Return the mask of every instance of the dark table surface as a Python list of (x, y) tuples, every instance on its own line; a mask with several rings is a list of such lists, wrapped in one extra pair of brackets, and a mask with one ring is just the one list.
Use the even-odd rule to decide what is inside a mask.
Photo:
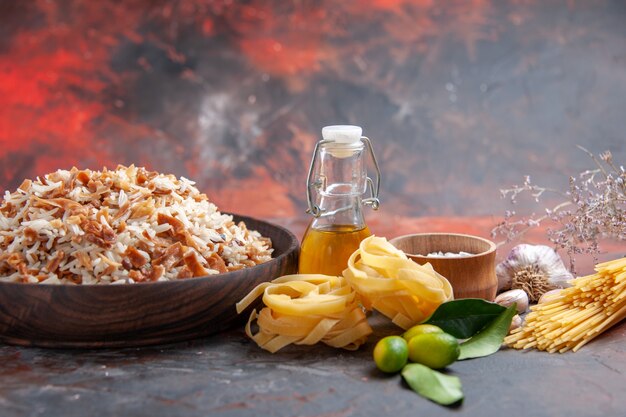
[[(374, 344), (381, 337), (402, 332), (382, 316), (374, 314), (370, 319), (374, 332), (365, 345), (355, 352), (334, 349), (324, 345), (288, 347), (274, 355), (264, 351), (246, 337), (241, 326), (209, 338), (169, 345), (129, 349), (91, 350), (53, 350), (0, 345), (0, 417), (47, 416), (300, 416), (306, 417), (463, 415), (468, 416), (626, 416), (626, 342), (626, 324), (622, 323), (575, 353), (555, 354), (533, 351), (524, 352), (504, 349), (489, 357), (455, 363), (448, 369), (462, 379), (465, 399), (460, 407), (444, 408), (420, 397), (407, 388), (399, 375), (387, 376), (377, 371), (371, 358)], [(401, 218), (378, 216), (371, 219), (370, 226), (375, 233), (392, 238), (401, 230), (413, 232), (430, 231), (462, 232), (486, 236), (492, 223), (488, 218)], [(275, 221), (301, 235), (306, 224), (303, 219), (284, 219)], [(624, 255), (623, 244), (606, 244), (604, 257), (613, 259)], [(591, 272), (589, 259), (580, 263), (581, 273)], [(541, 240), (541, 228), (531, 234), (534, 242)], [(500, 249), (499, 258), (507, 253)]]
[[(289, 346), (274, 355), (264, 351), (244, 335), (243, 325), (205, 339), (160, 346), (128, 349), (80, 350), (56, 350), (0, 345), (0, 417), (49, 416), (295, 416), (311, 417), (464, 415), (475, 416), (624, 416), (626, 408), (626, 324), (622, 323), (575, 353), (555, 354), (533, 351), (524, 352), (504, 349), (489, 357), (454, 363), (448, 370), (461, 378), (466, 398), (460, 407), (445, 408), (418, 396), (403, 383), (400, 375), (389, 376), (377, 371), (372, 360), (372, 351), (378, 338), (402, 332), (382, 316), (375, 314), (369, 318), (375, 333), (356, 353), (323, 346)], [(393, 218), (380, 216), (368, 222), (373, 231), (381, 236), (396, 237), (400, 231), (440, 231), (469, 233), (487, 237), (492, 221), (482, 218)], [(301, 237), (307, 222), (300, 219), (274, 219)], [(624, 255), (623, 245), (606, 243), (604, 257), (614, 259)], [(590, 259), (580, 262), (581, 273), (591, 272)], [(539, 227), (530, 237), (539, 242), (543, 231)], [(498, 257), (507, 253), (501, 248)]]
[(549, 354), (535, 351), (525, 352), (504, 349), (489, 357), (458, 362), (449, 367), (450, 372), (461, 377), (466, 398), (460, 407), (444, 408), (420, 397), (405, 386), (399, 375), (387, 376), (377, 371), (371, 359), (373, 346), (378, 337), (399, 332), (382, 317), (374, 315), (371, 319), (376, 334), (359, 351), (351, 352), (321, 346), (291, 346), (274, 355), (262, 350), (248, 340), (240, 327), (210, 338), (170, 345), (133, 349), (105, 350), (52, 350), (0, 346), (0, 413), (3, 417), (24, 416), (238, 416), (428, 416), (452, 414), (466, 416), (623, 416), (626, 405), (624, 390), (626, 367), (626, 325), (619, 326), (575, 354)]

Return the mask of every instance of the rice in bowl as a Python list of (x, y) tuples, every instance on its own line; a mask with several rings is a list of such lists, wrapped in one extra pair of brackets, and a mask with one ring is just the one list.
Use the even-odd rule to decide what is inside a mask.
[(0, 210), (0, 281), (53, 284), (115, 284), (173, 280), (217, 274), (253, 266), (271, 260), (271, 241), (255, 231), (248, 230), (243, 222), (236, 224), (231, 216), (220, 213), (215, 205), (187, 179), (148, 171), (144, 168), (119, 166), (114, 170), (60, 170), (35, 180), (25, 180), (14, 193), (6, 192)]

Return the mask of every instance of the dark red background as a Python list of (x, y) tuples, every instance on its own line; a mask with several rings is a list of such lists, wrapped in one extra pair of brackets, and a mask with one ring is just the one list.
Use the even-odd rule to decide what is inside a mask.
[(223, 209), (267, 218), (297, 217), (303, 214), (305, 170), (322, 126), (337, 123), (361, 124), (374, 142), (384, 173), (382, 212), (407, 218), (428, 215), (500, 215), (505, 208), (497, 189), (521, 181), (523, 174), (532, 174), (537, 182), (564, 188), (568, 176), (592, 165), (575, 144), (581, 144), (596, 152), (611, 149), (619, 161), (626, 161), (626, 5), (620, 1), (455, 0), (267, 1), (158, 1), (136, 0), (0, 1), (0, 188), (14, 189), (22, 179), (73, 166), (96, 168), (133, 163), (191, 178)]

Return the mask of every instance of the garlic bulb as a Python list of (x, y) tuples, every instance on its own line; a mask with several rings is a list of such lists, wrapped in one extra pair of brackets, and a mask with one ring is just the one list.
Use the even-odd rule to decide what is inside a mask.
[(528, 295), (531, 302), (537, 302), (546, 291), (570, 286), (567, 281), (572, 280), (573, 276), (566, 268), (558, 254), (550, 247), (543, 245), (520, 244), (512, 249), (507, 258), (496, 267), (496, 273), (498, 280), (498, 291), (510, 289), (523, 289)]
[(520, 289), (515, 289), (513, 290), (505, 291), (497, 296), (494, 301), (499, 304), (505, 307), (508, 307), (516, 303), (516, 308), (518, 313), (524, 313), (528, 309), (529, 303), (529, 298), (525, 291)]

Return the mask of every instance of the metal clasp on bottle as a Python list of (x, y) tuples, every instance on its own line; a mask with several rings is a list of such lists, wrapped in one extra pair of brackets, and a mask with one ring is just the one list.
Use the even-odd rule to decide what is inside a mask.
[[(317, 218), (321, 216), (324, 211), (313, 201), (314, 190), (324, 189), (326, 185), (324, 175), (313, 183), (313, 173), (315, 164), (318, 158), (320, 146), (331, 142), (327, 140), (321, 140), (315, 145), (313, 157), (309, 169), (307, 179), (307, 190), (306, 188), (308, 207), (306, 212)], [(376, 175), (375, 181), (367, 175), (366, 179), (367, 187), (369, 191), (369, 197), (363, 199), (362, 203), (369, 206), (374, 210), (378, 210), (380, 206), (379, 194), (381, 179), (381, 172), (369, 137), (362, 136), (360, 139), (368, 150), (373, 163)]]

